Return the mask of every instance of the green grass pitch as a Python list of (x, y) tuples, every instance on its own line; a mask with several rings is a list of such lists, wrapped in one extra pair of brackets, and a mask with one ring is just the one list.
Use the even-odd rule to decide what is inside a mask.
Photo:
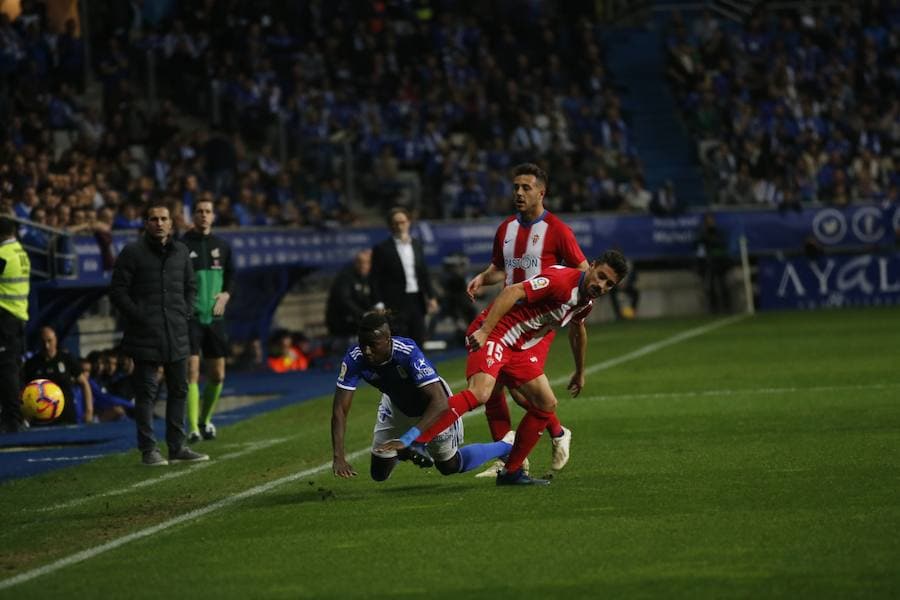
[[(572, 460), (546, 488), (500, 488), (471, 474), (446, 477), (402, 463), (387, 483), (368, 480), (368, 454), (377, 396), (369, 387), (358, 391), (350, 416), (347, 443), (360, 477), (338, 482), (330, 473), (330, 397), (315, 399), (220, 429), (220, 439), (197, 446), (213, 456), (211, 463), (142, 469), (136, 452), (110, 456), (86, 464), (0, 485), (0, 598), (653, 598), (897, 598), (900, 590), (900, 307), (875, 309), (764, 314), (723, 323), (711, 318), (647, 320), (591, 327), (587, 366), (594, 365), (581, 398), (571, 399), (564, 392), (572, 361), (563, 332), (546, 367), (560, 398), (559, 416), (573, 431)], [(488, 441), (483, 415), (466, 419), (467, 442)], [(549, 465), (549, 442), (543, 439), (532, 453), (532, 469), (540, 475)], [(460, 390), (463, 359), (440, 364), (441, 373)]]

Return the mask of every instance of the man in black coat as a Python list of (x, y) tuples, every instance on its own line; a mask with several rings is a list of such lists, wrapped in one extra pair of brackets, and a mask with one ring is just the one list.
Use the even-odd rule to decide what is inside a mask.
[(436, 311), (438, 306), (425, 260), (422, 242), (410, 236), (411, 219), (409, 211), (402, 207), (394, 207), (389, 213), (387, 220), (392, 236), (373, 247), (371, 281), (376, 308), (384, 308), (391, 311), (392, 328), (395, 334), (413, 339), (421, 347), (426, 337), (425, 314)]
[(326, 324), (331, 335), (337, 338), (356, 338), (360, 319), (373, 305), (370, 277), (373, 252), (369, 249), (358, 251), (353, 262), (341, 269), (331, 285), (327, 301), (326, 314)]
[[(161, 203), (151, 203), (145, 211), (144, 233), (135, 241), (125, 246), (115, 262), (110, 289), (110, 299), (124, 318), (124, 334), (121, 351), (134, 359), (135, 415), (138, 448), (142, 453), (142, 463), (149, 466), (166, 465), (170, 462), (188, 462), (208, 460), (208, 456), (194, 452), (185, 443), (184, 419), (187, 388), (187, 367), (190, 349), (189, 340), (189, 325), (196, 293), (196, 284), (188, 249), (183, 243), (172, 239), (172, 223), (168, 206)], [(169, 453), (168, 462), (158, 451), (153, 430), (153, 411), (160, 367), (162, 367), (168, 391), (166, 411), (166, 437)]]

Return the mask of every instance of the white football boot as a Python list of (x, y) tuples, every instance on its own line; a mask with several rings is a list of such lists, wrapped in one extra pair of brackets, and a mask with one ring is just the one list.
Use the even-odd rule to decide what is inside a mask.
[[(498, 474), (505, 466), (504, 461), (498, 459), (491, 464), (487, 469), (475, 475), (476, 478), (496, 478)], [(515, 430), (510, 430), (501, 440), (512, 445), (515, 439)], [(527, 457), (522, 466), (525, 475), (528, 475), (530, 466)]]
[(568, 428), (562, 426), (563, 435), (556, 438), (551, 437), (552, 454), (551, 467), (552, 471), (559, 471), (563, 469), (569, 460), (570, 456), (570, 448), (572, 433)]

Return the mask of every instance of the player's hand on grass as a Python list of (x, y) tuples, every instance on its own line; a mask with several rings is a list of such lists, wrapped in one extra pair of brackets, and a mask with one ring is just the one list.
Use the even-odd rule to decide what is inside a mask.
[(571, 376), (569, 384), (567, 388), (570, 393), (572, 397), (577, 397), (580, 393), (585, 384), (585, 378), (583, 372), (576, 372)]
[(354, 477), (358, 474), (349, 463), (343, 458), (335, 458), (333, 461), (333, 471), (334, 475), (343, 478), (350, 478)]
[(398, 439), (393, 439), (386, 442), (375, 448), (376, 452), (388, 452), (401, 450), (406, 447), (403, 441)]

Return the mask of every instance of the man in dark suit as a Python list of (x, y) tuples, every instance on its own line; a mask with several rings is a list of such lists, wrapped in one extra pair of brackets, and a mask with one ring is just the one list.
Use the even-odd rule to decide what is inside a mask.
[(396, 207), (390, 210), (387, 220), (392, 236), (373, 247), (372, 257), (371, 283), (376, 308), (385, 308), (392, 312), (393, 329), (397, 335), (411, 338), (421, 347), (426, 336), (425, 315), (437, 310), (437, 302), (425, 261), (423, 247), (421, 241), (410, 236), (411, 218), (406, 208)]

